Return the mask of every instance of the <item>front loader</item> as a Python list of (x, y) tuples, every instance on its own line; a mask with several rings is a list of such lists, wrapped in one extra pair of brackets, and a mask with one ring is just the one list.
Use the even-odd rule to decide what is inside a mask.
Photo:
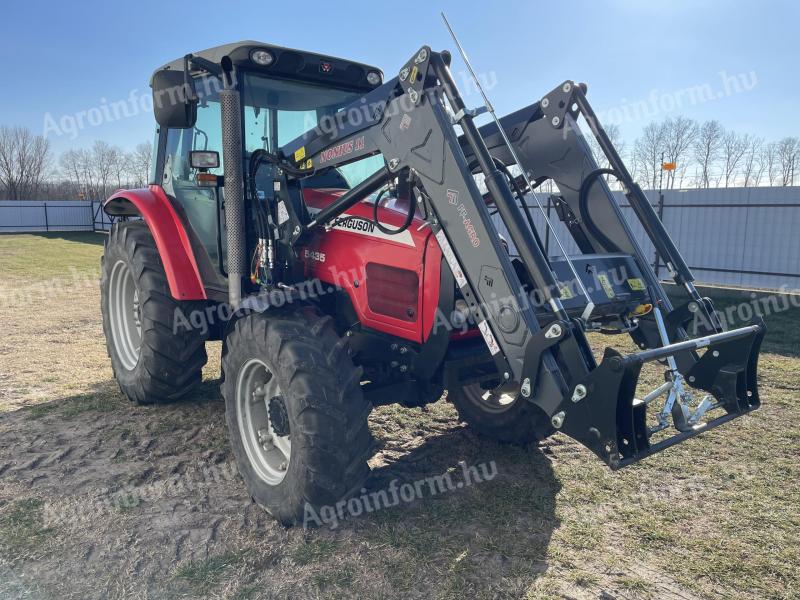
[[(372, 406), (394, 402), (419, 407), (447, 396), (467, 424), (498, 441), (526, 444), (560, 431), (581, 443), (615, 470), (758, 408), (757, 359), (765, 329), (762, 320), (725, 332), (711, 302), (695, 290), (692, 273), (606, 135), (586, 97), (586, 85), (566, 81), (533, 104), (480, 128), (474, 120), (483, 111), (467, 108), (450, 73), (450, 54), (423, 47), (387, 82), (375, 67), (255, 42), (241, 42), (185, 56), (157, 70), (151, 82), (159, 130), (153, 182), (146, 190), (119, 191), (104, 204), (108, 214), (144, 218), (114, 225), (104, 258), (103, 307), (109, 354), (122, 390), (134, 401), (155, 402), (181, 397), (199, 378), (208, 339), (223, 339), (223, 394), (233, 451), (251, 497), (281, 521), (291, 524), (360, 490), (372, 441), (366, 421)], [(685, 298), (677, 307), (670, 302), (607, 185), (610, 176), (618, 180), (637, 217)], [(581, 254), (549, 253), (529, 206), (546, 180), (556, 184), (556, 212)], [(598, 364), (586, 336), (593, 334), (629, 334), (640, 351), (624, 354), (608, 346)], [(662, 365), (665, 383), (648, 393), (636, 388), (645, 363)], [(582, 115), (610, 165), (600, 170), (579, 127)], [(496, 212), (511, 238), (502, 239), (491, 218)]]

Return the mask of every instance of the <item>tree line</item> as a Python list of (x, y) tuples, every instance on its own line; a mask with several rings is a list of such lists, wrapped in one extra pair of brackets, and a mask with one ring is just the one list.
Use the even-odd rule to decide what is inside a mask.
[[(800, 139), (790, 136), (774, 141), (725, 129), (716, 119), (700, 123), (681, 115), (648, 124), (630, 146), (621, 139), (619, 127), (613, 124), (605, 127), (609, 137), (625, 160), (634, 178), (644, 189), (777, 186), (790, 186), (800, 182)], [(107, 198), (115, 189), (141, 187), (149, 182), (153, 144), (144, 141), (129, 152), (103, 141), (95, 141), (91, 147), (64, 151), (56, 161), (48, 139), (22, 127), (0, 126), (0, 199), (17, 200), (83, 199), (100, 200)], [(607, 163), (593, 137), (589, 134), (590, 145), (600, 166), (606, 167)], [(675, 170), (662, 170), (664, 162), (675, 163)]]
[[(800, 138), (789, 136), (771, 142), (761, 137), (726, 129), (716, 120), (700, 122), (681, 116), (676, 116), (648, 124), (625, 155), (631, 175), (644, 189), (703, 188), (777, 186), (791, 186), (799, 182), (798, 169), (800, 162)], [(616, 145), (626, 146), (619, 141), (619, 128), (613, 125), (608, 128), (609, 135)], [(663, 163), (675, 163), (674, 170), (662, 170)], [(599, 157), (599, 149), (593, 144), (594, 153)]]
[(149, 183), (152, 157), (152, 143), (143, 141), (130, 152), (101, 140), (96, 141), (88, 148), (70, 149), (55, 157), (47, 137), (33, 134), (28, 128), (0, 126), (0, 200), (45, 200), (70, 199), (103, 200), (117, 189), (142, 187)]

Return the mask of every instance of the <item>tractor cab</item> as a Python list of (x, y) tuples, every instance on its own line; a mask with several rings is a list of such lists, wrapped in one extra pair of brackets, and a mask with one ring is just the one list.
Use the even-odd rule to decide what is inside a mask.
[[(254, 152), (265, 151), (274, 154), (284, 145), (316, 126), (322, 118), (334, 118), (337, 112), (381, 84), (383, 77), (380, 70), (350, 61), (248, 41), (244, 41), (199, 52), (168, 63), (156, 70), (151, 80), (155, 112), (158, 123), (154, 181), (178, 204), (200, 247), (220, 278), (226, 274), (227, 251), (224, 210), (224, 160), (220, 92), (225, 86), (219, 64), (224, 63), (236, 81), (230, 82), (239, 95), (241, 108), (242, 172), (245, 179)], [(382, 166), (384, 160), (376, 156), (305, 178), (300, 184), (302, 188), (340, 190), (352, 188)], [(254, 175), (255, 193), (265, 202), (274, 202), (276, 173), (272, 164), (264, 163)], [(185, 109), (187, 98), (193, 99), (190, 110)]]

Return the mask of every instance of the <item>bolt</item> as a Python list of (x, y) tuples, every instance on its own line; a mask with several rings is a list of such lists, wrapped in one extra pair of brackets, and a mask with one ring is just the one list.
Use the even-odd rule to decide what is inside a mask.
[(557, 127), (560, 123), (560, 119), (558, 116), (554, 116), (551, 122), (554, 127)]
[(521, 389), (521, 393), (525, 398), (529, 398), (531, 393), (531, 382), (529, 378), (525, 378), (522, 383)]
[(503, 376), (506, 380), (510, 379), (510, 374), (508, 372), (504, 372)]
[(572, 402), (576, 403), (586, 397), (587, 393), (587, 388), (582, 384), (578, 384), (575, 388), (572, 397)]
[(712, 356), (715, 357), (719, 357), (720, 354), (719, 351), (715, 350), (712, 352)]
[(550, 339), (557, 338), (561, 336), (563, 332), (562, 327), (558, 323), (554, 323), (545, 333), (545, 337)]
[(551, 423), (555, 429), (559, 429), (562, 427), (565, 417), (565, 413), (562, 411), (552, 416)]
[(540, 104), (542, 108), (546, 108), (549, 106), (550, 102), (548, 98), (543, 98), (540, 103)]
[(695, 382), (696, 378), (695, 376), (689, 376), (688, 379), (691, 383)]
[(563, 84), (562, 89), (564, 93), (568, 93), (570, 92), (572, 88), (572, 84), (569, 82), (567, 82)]
[(407, 372), (408, 368), (406, 365), (401, 365), (399, 369), (400, 371), (400, 372), (404, 373)]
[(293, 232), (295, 235), (300, 233), (300, 228), (299, 226), (295, 226), (293, 230)]
[(695, 313), (699, 310), (699, 305), (695, 302), (690, 302), (687, 307), (690, 312)]

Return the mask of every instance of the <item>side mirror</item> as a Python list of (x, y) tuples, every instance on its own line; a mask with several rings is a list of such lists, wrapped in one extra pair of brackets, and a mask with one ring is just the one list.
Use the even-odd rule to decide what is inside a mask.
[(197, 98), (194, 86), (194, 81), (190, 76), (186, 82), (183, 71), (169, 70), (162, 70), (155, 73), (152, 80), (153, 104), (155, 118), (159, 126), (170, 128), (189, 128), (194, 126), (197, 118)]
[(191, 168), (204, 170), (211, 169), (217, 169), (220, 165), (219, 153), (216, 151), (190, 151), (190, 155), (189, 160)]

